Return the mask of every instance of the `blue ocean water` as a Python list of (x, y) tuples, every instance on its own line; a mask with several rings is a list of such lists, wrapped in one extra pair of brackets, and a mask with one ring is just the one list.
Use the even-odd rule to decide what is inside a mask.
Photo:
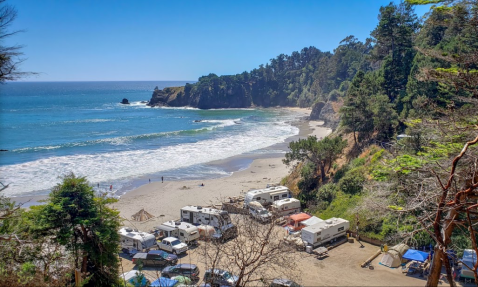
[[(208, 178), (227, 175), (231, 170), (205, 164), (209, 162), (248, 153), (260, 152), (264, 149), (298, 133), (298, 129), (290, 124), (298, 115), (284, 110), (252, 109), (201, 110), (190, 108), (151, 108), (140, 102), (149, 100), (155, 86), (161, 89), (168, 86), (182, 86), (185, 82), (17, 82), (0, 85), (0, 149), (9, 151), (0, 152), (0, 182), (11, 183), (5, 194), (11, 196), (44, 195), (59, 181), (61, 176), (70, 172), (86, 177), (94, 185), (106, 189), (113, 185), (113, 192), (120, 193), (130, 188), (135, 180), (150, 178), (157, 180), (162, 176), (172, 179)], [(131, 104), (123, 105), (118, 102), (127, 97)]]

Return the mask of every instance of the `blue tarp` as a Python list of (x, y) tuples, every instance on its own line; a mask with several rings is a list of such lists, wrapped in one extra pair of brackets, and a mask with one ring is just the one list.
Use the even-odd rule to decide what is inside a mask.
[(173, 287), (179, 281), (171, 279), (165, 277), (161, 277), (159, 278), (150, 284), (150, 286), (155, 287)]
[(412, 249), (410, 249), (403, 255), (403, 259), (412, 260), (416, 261), (423, 262), (427, 259), (429, 255), (428, 253)]

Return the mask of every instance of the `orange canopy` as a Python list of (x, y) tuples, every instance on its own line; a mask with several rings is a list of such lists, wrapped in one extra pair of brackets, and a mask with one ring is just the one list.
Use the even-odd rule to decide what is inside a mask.
[(312, 217), (311, 216), (305, 213), (300, 213), (296, 214), (289, 216), (289, 219), (292, 220), (297, 221), (295, 222), (300, 222), (308, 219)]

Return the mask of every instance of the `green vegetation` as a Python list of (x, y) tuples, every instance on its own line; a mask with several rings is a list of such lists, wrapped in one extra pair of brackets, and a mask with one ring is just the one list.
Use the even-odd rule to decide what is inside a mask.
[(2, 238), (2, 249), (0, 253), (0, 286), (32, 285), (34, 281), (36, 286), (63, 286), (74, 285), (75, 279), (74, 269), (81, 271), (82, 286), (117, 286), (119, 267), (119, 237), (118, 230), (120, 226), (119, 212), (107, 206), (116, 199), (95, 196), (93, 189), (88, 184), (85, 178), (80, 178), (71, 174), (64, 177), (62, 182), (53, 189), (45, 205), (33, 206), (28, 210), (17, 209), (9, 217), (2, 220), (1, 233), (10, 235)]

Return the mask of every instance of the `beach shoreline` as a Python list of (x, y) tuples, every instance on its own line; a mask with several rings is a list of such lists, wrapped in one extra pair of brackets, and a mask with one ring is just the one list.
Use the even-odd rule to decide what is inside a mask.
[[(206, 206), (220, 202), (230, 197), (240, 196), (252, 189), (265, 188), (267, 184), (279, 184), (289, 171), (288, 167), (281, 162), (285, 154), (269, 154), (265, 156), (259, 155), (254, 158), (254, 155), (239, 156), (234, 158), (245, 157), (252, 161), (247, 168), (233, 172), (230, 176), (210, 179), (171, 181), (165, 180), (164, 182), (158, 181), (147, 183), (121, 196), (118, 202), (111, 206), (120, 211), (120, 215), (124, 220), (123, 224), (143, 231), (148, 231), (166, 221), (179, 219), (180, 215), (180, 208), (189, 205)], [(313, 135), (320, 139), (330, 134), (332, 130), (323, 126), (323, 122), (302, 119), (295, 123), (300, 130), (298, 135), (292, 137), (282, 144), (287, 144), (291, 141)], [(131, 221), (131, 216), (143, 208), (156, 217), (144, 222)], [(293, 108), (297, 112), (303, 113), (304, 117), (310, 115), (310, 110)], [(225, 159), (224, 162), (218, 161), (210, 164), (229, 164), (232, 159)]]
[[(263, 188), (268, 183), (277, 183), (288, 174), (288, 169), (282, 162), (288, 143), (314, 134), (318, 139), (329, 135), (332, 130), (323, 126), (323, 122), (307, 120), (311, 109), (301, 108), (281, 108), (299, 113), (298, 121), (291, 123), (299, 129), (298, 135), (292, 136), (285, 141), (266, 148), (264, 152), (242, 154), (228, 158), (209, 162), (205, 165), (218, 167), (228, 172), (225, 176), (214, 178), (206, 178), (190, 180), (171, 180), (166, 177), (163, 185), (159, 177), (149, 183), (147, 176), (133, 179), (132, 188), (127, 190), (120, 190), (119, 202), (113, 205), (120, 211), (122, 217), (128, 219), (141, 208), (145, 208), (149, 212), (156, 216), (161, 222), (174, 219), (180, 216), (178, 210), (175, 218), (173, 211), (163, 212), (153, 204), (149, 203), (167, 200), (176, 202), (180, 205), (176, 210), (187, 204), (200, 205), (205, 205), (213, 200), (219, 201), (219, 197), (236, 196), (252, 188)], [(39, 204), (49, 196), (46, 195), (11, 197), (16, 203), (23, 203), (22, 207), (28, 208), (30, 206)], [(185, 186), (191, 190), (197, 190), (193, 193), (178, 192), (179, 198), (166, 196), (168, 190), (178, 190)], [(181, 196), (189, 197), (192, 193), (195, 199), (197, 193), (200, 199), (205, 198), (209, 200), (197, 202), (194, 200), (190, 202), (182, 201)], [(221, 192), (221, 189), (227, 189), (226, 183), (236, 188), (229, 192)], [(206, 188), (199, 191), (195, 187), (199, 186), (203, 182)], [(142, 229), (149, 228), (151, 224), (139, 224), (146, 226)], [(220, 186), (222, 187), (211, 190), (211, 186)], [(268, 171), (263, 167), (271, 167)], [(237, 188), (242, 184), (242, 189)], [(270, 152), (275, 150), (281, 152)]]

